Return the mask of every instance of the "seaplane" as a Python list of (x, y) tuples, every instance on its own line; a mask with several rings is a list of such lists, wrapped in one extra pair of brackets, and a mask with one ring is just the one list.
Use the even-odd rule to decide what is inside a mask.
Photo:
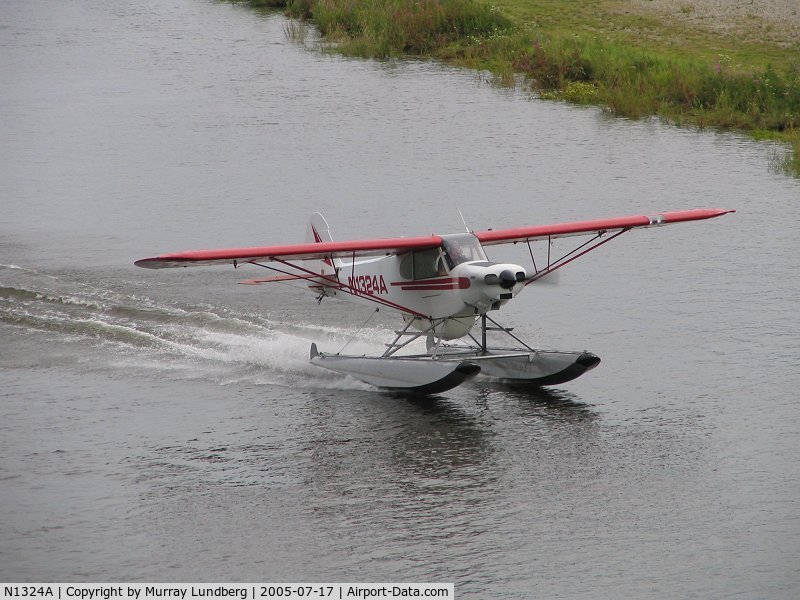
[[(381, 354), (355, 355), (319, 351), (315, 342), (310, 345), (311, 364), (347, 375), (379, 388), (426, 394), (443, 393), (478, 375), (506, 381), (522, 381), (541, 386), (559, 385), (579, 377), (599, 364), (600, 358), (589, 351), (562, 351), (532, 348), (489, 314), (500, 309), (524, 290), (572, 262), (632, 230), (716, 218), (736, 211), (732, 209), (697, 209), (554, 224), (474, 231), (444, 235), (333, 241), (327, 221), (320, 213), (313, 213), (308, 224), (305, 243), (227, 249), (184, 251), (134, 261), (136, 266), (152, 269), (217, 265), (256, 266), (271, 270), (271, 276), (240, 282), (249, 285), (296, 282), (314, 293), (319, 303), (326, 298), (336, 298), (400, 314), (401, 323)], [(486, 250), (504, 243), (526, 248), (525, 265), (491, 261)], [(551, 253), (553, 239), (579, 237), (566, 252)], [(513, 339), (513, 345), (488, 345), (489, 334)], [(412, 352), (420, 344), (409, 345), (422, 338), (425, 342), (425, 352)], [(532, 244), (542, 242), (537, 246), (538, 262)]]

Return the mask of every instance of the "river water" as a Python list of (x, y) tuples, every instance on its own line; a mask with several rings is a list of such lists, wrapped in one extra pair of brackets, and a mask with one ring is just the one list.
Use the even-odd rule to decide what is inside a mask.
[[(343, 58), (286, 38), (284, 17), (204, 0), (140, 0), (136, 2), (13, 0), (0, 4), (0, 524), (0, 576), (7, 581), (454, 581), (458, 598), (794, 598), (800, 582), (798, 234), (800, 183), (772, 168), (785, 149), (746, 138), (610, 118), (598, 110), (539, 101), (520, 91), (497, 89), (476, 73), (421, 61), (368, 61)], [(307, 365), (309, 342), (337, 351), (371, 313), (291, 287), (236, 286), (236, 282), (262, 273), (220, 268), (154, 272), (136, 269), (133, 260), (171, 250), (302, 242), (306, 219), (316, 209), (326, 214), (337, 239), (463, 231), (458, 207), (471, 227), (483, 229), (712, 206), (739, 209), (720, 219), (628, 234), (565, 269), (557, 284), (529, 289), (496, 316), (540, 347), (594, 351), (604, 362), (579, 380), (546, 390), (475, 381), (429, 400), (396, 397)], [(353, 347), (380, 347), (398, 321), (381, 311), (362, 331)]]

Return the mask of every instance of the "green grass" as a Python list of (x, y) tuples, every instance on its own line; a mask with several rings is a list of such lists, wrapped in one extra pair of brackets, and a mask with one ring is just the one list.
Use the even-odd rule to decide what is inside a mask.
[(339, 42), (339, 50), (351, 54), (373, 57), (383, 57), (408, 54), (417, 55), (436, 55), (438, 49), (473, 37), (483, 39), (499, 31), (511, 30), (513, 24), (496, 9), (476, 0), (291, 0), (288, 9), (289, 14), (313, 19), (322, 34)]
[[(338, 52), (367, 57), (410, 55), (431, 57), (493, 72), (499, 81), (511, 83), (522, 73), (543, 98), (598, 105), (613, 114), (633, 118), (656, 115), (673, 124), (749, 132), (755, 139), (773, 139), (790, 143), (795, 151), (783, 170), (800, 177), (800, 47), (749, 40), (758, 39), (758, 32), (736, 32), (730, 37), (644, 15), (620, 12), (618, 3), (601, 0), (495, 0), (501, 8), (475, 0), (286, 0), (285, 12), (298, 18), (311, 19), (327, 39), (335, 41)], [(285, 0), (250, 0), (251, 5), (272, 6)]]
[(647, 14), (632, 12), (626, 3), (609, 0), (491, 0), (518, 24), (531, 24), (547, 34), (568, 34), (586, 38), (597, 38), (604, 41), (643, 49), (667, 58), (680, 59), (690, 57), (712, 64), (722, 55), (736, 68), (743, 70), (760, 70), (770, 65), (779, 70), (784, 70), (797, 63), (800, 53), (800, 39), (792, 43), (779, 44), (763, 40), (764, 32), (755, 21), (743, 21), (726, 33), (688, 25), (678, 19), (667, 19)]

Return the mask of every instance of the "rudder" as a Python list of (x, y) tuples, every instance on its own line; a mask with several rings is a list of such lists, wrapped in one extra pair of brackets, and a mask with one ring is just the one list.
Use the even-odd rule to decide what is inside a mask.
[[(314, 212), (310, 217), (307, 228), (305, 241), (309, 243), (324, 243), (333, 241), (329, 226), (322, 214), (318, 212)], [(310, 259), (304, 261), (304, 267), (310, 271), (323, 275), (329, 278), (336, 278), (338, 270), (341, 266), (341, 259), (333, 258), (328, 258), (324, 259)], [(325, 280), (310, 281), (310, 287), (315, 288), (319, 288), (321, 283), (325, 283)]]

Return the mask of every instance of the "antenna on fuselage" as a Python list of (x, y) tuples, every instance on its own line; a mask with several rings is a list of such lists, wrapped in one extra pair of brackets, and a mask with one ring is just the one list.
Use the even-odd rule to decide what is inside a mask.
[(457, 210), (462, 221), (465, 227), (466, 232), (468, 233), (472, 233), (472, 232), (468, 226), (462, 213), (460, 209), (457, 206)]

